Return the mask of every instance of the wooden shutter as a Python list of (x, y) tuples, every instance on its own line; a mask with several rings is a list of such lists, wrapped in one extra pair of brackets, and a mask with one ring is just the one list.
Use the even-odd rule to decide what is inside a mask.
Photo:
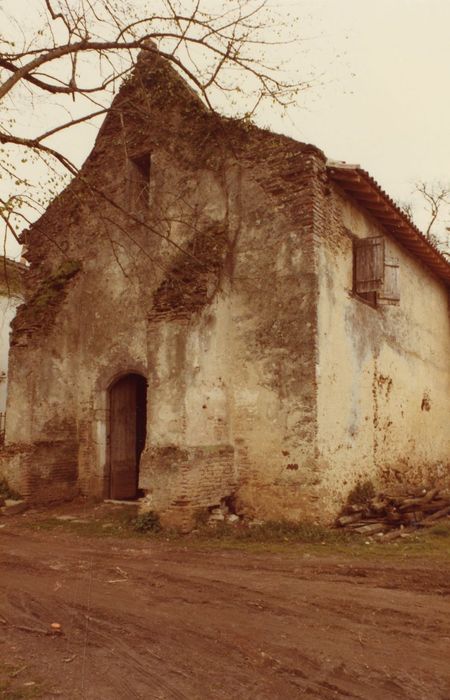
[(400, 299), (399, 274), (399, 262), (393, 260), (385, 261), (384, 278), (384, 282), (383, 289), (378, 292), (377, 301), (381, 304), (390, 304), (395, 305), (399, 303)]
[(354, 291), (357, 293), (362, 293), (378, 291), (382, 289), (384, 285), (385, 264), (384, 263), (384, 237), (372, 237), (370, 238), (356, 240), (354, 244)]

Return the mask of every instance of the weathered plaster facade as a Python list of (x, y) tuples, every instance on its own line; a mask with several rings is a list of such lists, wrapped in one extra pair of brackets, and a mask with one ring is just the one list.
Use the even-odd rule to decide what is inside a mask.
[[(381, 486), (398, 482), (414, 484), (448, 481), (450, 460), (450, 322), (448, 290), (430, 270), (401, 246), (355, 202), (334, 191), (326, 222), (328, 234), (321, 236), (318, 255), (321, 284), (318, 305), (318, 335), (319, 341), (317, 405), (318, 417), (317, 448), (324, 475), (323, 485), (330, 503), (341, 501), (344, 493), (359, 480), (370, 479)], [(386, 255), (398, 261), (400, 272), (400, 302), (395, 305), (371, 307), (353, 293), (352, 264), (353, 237), (364, 238), (384, 235), (386, 243)]]
[[(6, 446), (1, 466), (14, 486), (30, 499), (42, 501), (71, 497), (80, 491), (101, 498), (110, 490), (110, 391), (120, 377), (139, 374), (147, 380), (146, 442), (139, 461), (139, 487), (150, 495), (154, 507), (168, 523), (185, 522), (197, 508), (212, 506), (232, 496), (259, 517), (306, 518), (330, 511), (362, 475), (390, 477), (401, 466), (442, 469), (449, 463), (449, 445), (443, 429), (448, 416), (449, 348), (448, 293), (444, 284), (401, 248), (397, 252), (402, 258), (402, 297), (400, 306), (379, 310), (351, 297), (352, 244), (349, 235), (367, 237), (376, 224), (330, 180), (325, 157), (317, 148), (208, 114), (190, 90), (162, 60), (150, 53), (117, 97), (82, 172), (24, 236), (31, 265), (27, 278), (27, 299), (14, 324)], [(426, 293), (418, 304), (417, 289), (426, 284)], [(431, 410), (419, 409), (426, 393)], [(419, 428), (427, 436), (415, 445)], [(425, 313), (430, 303), (437, 312)]]

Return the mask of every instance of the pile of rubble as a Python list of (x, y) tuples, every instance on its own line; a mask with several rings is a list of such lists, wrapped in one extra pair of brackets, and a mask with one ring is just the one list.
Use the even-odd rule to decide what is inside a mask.
[(450, 493), (434, 488), (424, 488), (393, 495), (380, 494), (361, 504), (346, 505), (336, 522), (337, 526), (346, 530), (370, 536), (377, 535), (384, 540), (391, 540), (421, 528), (432, 527), (437, 521), (450, 516)]
[(209, 514), (207, 517), (207, 524), (212, 525), (222, 522), (225, 522), (231, 524), (237, 524), (241, 520), (240, 516), (233, 512), (229, 507), (225, 501), (222, 501), (220, 505), (209, 509)]

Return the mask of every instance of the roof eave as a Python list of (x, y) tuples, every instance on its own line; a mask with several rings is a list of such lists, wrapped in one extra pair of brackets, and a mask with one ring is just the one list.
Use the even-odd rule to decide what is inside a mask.
[(386, 230), (417, 258), (428, 267), (450, 287), (450, 263), (445, 257), (413, 223), (369, 174), (358, 166), (332, 161), (327, 161), (327, 170), (330, 177), (377, 220)]

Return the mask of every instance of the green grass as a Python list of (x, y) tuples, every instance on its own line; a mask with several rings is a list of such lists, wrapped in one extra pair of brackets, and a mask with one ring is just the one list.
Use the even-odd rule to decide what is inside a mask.
[(51, 531), (68, 532), (77, 535), (88, 537), (136, 537), (141, 536), (146, 533), (139, 533), (133, 530), (131, 523), (114, 519), (85, 519), (80, 516), (80, 523), (76, 520), (72, 521), (62, 521), (55, 517), (46, 518), (33, 522), (24, 523), (23, 525), (36, 531)]
[(58, 298), (68, 281), (78, 273), (81, 268), (81, 263), (76, 260), (67, 260), (61, 264), (54, 274), (47, 277), (42, 283), (34, 296), (28, 304), (29, 308), (33, 307), (38, 310), (46, 307)]
[(309, 540), (305, 537), (283, 537), (277, 538), (271, 535), (267, 537), (263, 536), (245, 537), (235, 533), (224, 533), (220, 536), (204, 533), (192, 534), (186, 537), (183, 544), (204, 549), (236, 549), (255, 553), (304, 554), (314, 556), (334, 556), (359, 559), (385, 559), (390, 560), (435, 558), (450, 561), (450, 524), (446, 535), (439, 527), (439, 533), (421, 531), (408, 537), (385, 543), (377, 539), (370, 539), (360, 535), (352, 534), (340, 537), (338, 532), (332, 531), (322, 539), (316, 539), (316, 534)]
[(148, 511), (150, 512), (143, 513), (137, 516), (131, 523), (134, 530), (141, 533), (158, 533), (162, 531), (160, 520), (158, 514), (153, 511)]
[(355, 537), (344, 530), (331, 529), (315, 523), (305, 521), (296, 523), (282, 520), (278, 521), (267, 521), (257, 525), (244, 526), (240, 525), (234, 526), (219, 522), (216, 526), (199, 528), (193, 535), (210, 540), (223, 539), (231, 539), (242, 542), (264, 542), (285, 543), (332, 544), (349, 542)]
[(433, 557), (450, 558), (450, 520), (442, 521), (427, 530), (419, 530), (407, 537), (384, 543), (381, 539), (373, 538), (339, 529), (333, 529), (309, 522), (292, 523), (285, 521), (270, 521), (253, 526), (239, 524), (231, 525), (219, 522), (215, 526), (199, 525), (190, 534), (181, 534), (177, 531), (160, 529), (159, 521), (153, 513), (136, 517), (134, 512), (127, 509), (119, 509), (95, 518), (81, 515), (77, 516), (82, 522), (59, 520), (54, 516), (37, 520), (22, 522), (21, 526), (40, 531), (66, 532), (77, 536), (96, 537), (135, 538), (169, 542), (187, 547), (207, 549), (235, 549), (258, 553), (296, 553), (300, 552), (324, 556), (335, 555), (359, 558), (364, 557), (399, 558), (403, 557), (414, 558)]

